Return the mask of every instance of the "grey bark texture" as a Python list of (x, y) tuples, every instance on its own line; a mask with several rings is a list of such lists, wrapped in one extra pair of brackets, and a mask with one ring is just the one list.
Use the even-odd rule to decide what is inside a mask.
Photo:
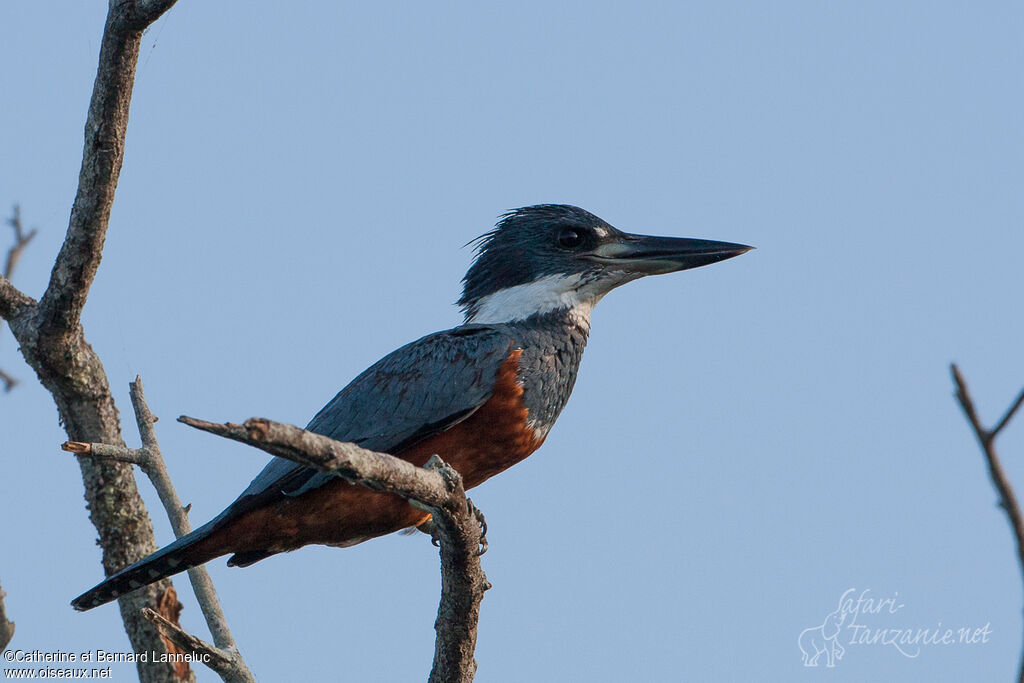
[[(123, 156), (130, 102), (141, 37), (146, 27), (174, 4), (174, 0), (154, 2), (111, 0), (102, 38), (97, 73), (86, 122), (82, 167), (65, 240), (56, 260), (47, 289), (38, 303), (14, 288), (6, 278), (0, 277), (0, 317), (6, 318), (26, 360), (55, 401), (61, 422), (70, 440), (122, 445), (120, 420), (101, 361), (86, 340), (79, 318), (99, 264)], [(120, 462), (79, 458), (90, 519), (97, 530), (103, 569), (108, 575), (156, 550), (151, 522), (137, 489), (131, 466)], [(162, 581), (122, 598), (118, 604), (133, 651), (169, 652), (173, 647), (142, 614), (143, 607), (153, 607), (174, 619), (180, 606), (169, 581)], [(182, 665), (139, 663), (138, 676), (146, 683), (195, 680), (190, 668)]]
[[(162, 615), (148, 608), (143, 610), (143, 616), (159, 630), (162, 635), (186, 652), (194, 651), (201, 656), (201, 660), (227, 683), (255, 683), (255, 679), (237, 648), (210, 577), (203, 565), (187, 571), (200, 607), (214, 640), (213, 646), (182, 630), (179, 626)], [(146, 474), (156, 490), (167, 513), (176, 537), (181, 538), (192, 531), (186, 508), (182, 504), (165, 465), (154, 428), (157, 419), (150, 410), (146, 401), (141, 378), (137, 376), (130, 386), (130, 395), (143, 447), (137, 449), (98, 443), (65, 442), (61, 448), (72, 453), (134, 464)]]

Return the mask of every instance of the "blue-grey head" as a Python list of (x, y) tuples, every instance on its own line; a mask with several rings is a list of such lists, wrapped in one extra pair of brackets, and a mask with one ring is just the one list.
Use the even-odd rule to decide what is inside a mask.
[(644, 276), (680, 271), (714, 263), (739, 255), (753, 248), (739, 244), (698, 239), (636, 235), (622, 232), (596, 216), (576, 206), (545, 204), (516, 209), (503, 215), (494, 229), (476, 240), (477, 256), (463, 280), (463, 292), (459, 301), (468, 322), (483, 323), (509, 322), (564, 309), (571, 312), (589, 326), (589, 310), (611, 289)]

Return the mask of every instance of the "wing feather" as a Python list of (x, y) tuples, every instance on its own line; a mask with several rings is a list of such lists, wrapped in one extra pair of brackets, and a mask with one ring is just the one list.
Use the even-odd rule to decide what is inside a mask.
[[(515, 342), (509, 333), (499, 328), (485, 325), (466, 325), (427, 336), (400, 348), (383, 358), (358, 376), (319, 411), (305, 428), (337, 440), (353, 442), (371, 450), (396, 454), (422, 440), (447, 429), (468, 417), (489, 399), (501, 364), (506, 360)], [(257, 476), (226, 513), (237, 512), (281, 495), (297, 496), (329, 481), (332, 477), (276, 456)]]

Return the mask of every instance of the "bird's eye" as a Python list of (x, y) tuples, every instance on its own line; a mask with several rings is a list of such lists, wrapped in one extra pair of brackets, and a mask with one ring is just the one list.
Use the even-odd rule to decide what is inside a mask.
[(572, 228), (563, 228), (558, 236), (558, 242), (561, 247), (571, 249), (575, 248), (580, 246), (584, 240), (583, 235), (579, 230)]

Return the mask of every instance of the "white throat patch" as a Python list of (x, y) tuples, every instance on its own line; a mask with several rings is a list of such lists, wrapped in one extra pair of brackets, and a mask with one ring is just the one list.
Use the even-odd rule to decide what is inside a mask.
[(494, 323), (506, 323), (525, 319), (534, 315), (567, 309), (573, 321), (589, 330), (591, 309), (611, 289), (636, 277), (622, 273), (623, 278), (609, 277), (610, 273), (604, 274), (587, 282), (582, 274), (565, 275), (555, 274), (541, 277), (529, 283), (506, 288), (483, 297), (476, 303), (474, 313), (467, 323), (489, 324)]

